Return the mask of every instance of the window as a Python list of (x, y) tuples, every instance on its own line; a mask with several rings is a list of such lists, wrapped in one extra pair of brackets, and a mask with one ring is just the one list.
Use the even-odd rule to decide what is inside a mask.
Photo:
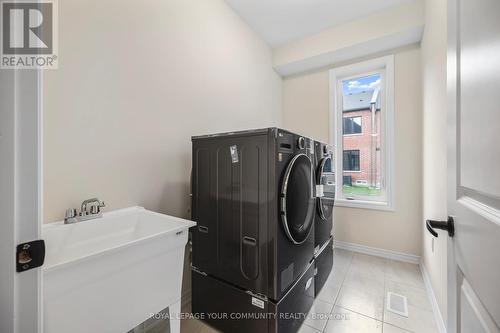
[(343, 134), (346, 135), (361, 134), (362, 132), (362, 119), (361, 115), (356, 117), (344, 117), (343, 120)]
[(336, 156), (343, 156), (336, 159), (336, 170), (343, 170), (336, 174), (336, 180), (336, 204), (341, 206), (393, 210), (393, 143), (394, 65), (393, 55), (330, 70), (331, 100), (331, 141), (335, 142)]
[(360, 159), (359, 161), (360, 156), (359, 155), (360, 151), (358, 150), (344, 150), (343, 153), (343, 170), (346, 171), (360, 171)]

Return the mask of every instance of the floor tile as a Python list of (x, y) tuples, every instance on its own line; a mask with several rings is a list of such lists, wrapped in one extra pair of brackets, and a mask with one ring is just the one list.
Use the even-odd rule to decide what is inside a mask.
[(378, 264), (384, 266), (384, 262), (380, 262), (377, 258), (373, 260), (364, 255), (362, 256), (354, 255), (353, 260), (345, 277), (343, 283), (346, 287), (350, 286), (363, 291), (370, 292), (378, 295), (383, 294), (384, 286), (384, 273), (383, 268), (377, 268)]
[(335, 307), (332, 314), (333, 316), (328, 322), (324, 332), (327, 333), (382, 333), (382, 322), (367, 317), (362, 315), (339, 307)]
[(388, 280), (385, 285), (385, 296), (387, 300), (387, 293), (392, 292), (406, 297), (409, 306), (413, 306), (425, 310), (432, 311), (432, 307), (427, 294), (426, 290), (415, 287), (409, 285)]
[(352, 265), (351, 268), (347, 274), (344, 280), (344, 284), (356, 286), (357, 288), (370, 291), (379, 293), (383, 293), (385, 281), (384, 274), (371, 274), (365, 271), (361, 268), (355, 268)]
[(384, 258), (358, 253), (357, 253), (353, 255), (353, 260), (352, 258), (351, 266), (353, 265), (357, 265), (359, 264), (372, 269), (383, 272), (385, 270), (388, 260)]
[(378, 320), (383, 320), (384, 302), (383, 284), (379, 289), (374, 290), (355, 284), (349, 284), (345, 282), (342, 286), (336, 304), (337, 305), (342, 307)]
[(329, 277), (327, 281), (329, 283), (333, 282), (336, 284), (342, 283), (345, 278), (346, 275), (349, 270), (349, 266), (333, 266)]
[(340, 288), (340, 287), (344, 281), (348, 271), (348, 267), (333, 267), (331, 272), (324, 284), (325, 286), (336, 287)]
[(312, 307), (304, 323), (305, 324), (318, 330), (323, 331), (325, 327), (328, 320), (330, 314), (333, 308), (333, 304), (322, 301), (323, 300), (316, 299), (314, 302)]
[(418, 288), (425, 289), (425, 285), (423, 281), (422, 275), (418, 266), (419, 265), (407, 263), (395, 261), (388, 261), (386, 269), (386, 279), (396, 282), (402, 283), (413, 286)]
[(334, 248), (333, 252), (334, 254), (334, 259), (333, 264), (334, 266), (343, 267), (349, 266), (352, 260), (354, 253), (350, 251), (344, 250), (342, 249)]
[(383, 326), (383, 333), (407, 333), (411, 331), (404, 330), (400, 328), (394, 326), (386, 323), (384, 323)]
[(433, 312), (431, 311), (422, 309), (409, 305), (408, 308), (408, 318), (391, 312), (386, 309), (384, 312), (384, 322), (391, 324), (400, 328), (408, 330), (417, 333), (437, 333), (437, 327), (434, 320)]
[(298, 331), (298, 333), (321, 333), (321, 331), (315, 329), (305, 324), (304, 323)]
[(349, 272), (351, 272), (371, 277), (373, 279), (377, 279), (383, 281), (385, 277), (386, 264), (386, 260), (381, 258), (370, 259), (369, 256), (363, 255), (364, 256), (356, 255), (353, 260), (350, 266)]
[(317, 294), (316, 299), (332, 304), (332, 305), (335, 304), (337, 297), (341, 288), (341, 283), (337, 284), (325, 284), (318, 295)]

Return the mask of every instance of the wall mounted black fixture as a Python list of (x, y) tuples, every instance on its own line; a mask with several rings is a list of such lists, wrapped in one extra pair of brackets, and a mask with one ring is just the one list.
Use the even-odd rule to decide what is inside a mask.
[(16, 250), (16, 272), (23, 272), (35, 268), (42, 266), (44, 262), (45, 256), (45, 245), (44, 240), (37, 240), (25, 243), (17, 245)]

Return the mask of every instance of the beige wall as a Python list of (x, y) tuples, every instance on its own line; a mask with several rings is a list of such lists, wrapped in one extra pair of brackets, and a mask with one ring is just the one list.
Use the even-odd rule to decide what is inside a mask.
[[(426, 231), (424, 219), (437, 219), (446, 220), (447, 213), (446, 190), (446, 154), (447, 102), (446, 73), (447, 23), (446, 17), (447, 5), (446, 0), (427, 0), (425, 13), (426, 23), (421, 49), (422, 53), (423, 113), (423, 217), (421, 229), (424, 235), (422, 252), (423, 262), (428, 271), (441, 313), (446, 324), (447, 314), (447, 237), (434, 238)], [(434, 251), (432, 251), (432, 244), (434, 240)]]
[(58, 70), (44, 72), (44, 218), (46, 222), (62, 219), (66, 208), (78, 206), (83, 199), (96, 196), (106, 201), (108, 210), (135, 205), (179, 216), (186, 216), (189, 201), (190, 149), (190, 136), (212, 132), (277, 125), (281, 124), (282, 80), (272, 69), (271, 51), (222, 0), (151, 0), (144, 3), (128, 0), (66, 0), (59, 2), (60, 57)]
[[(418, 46), (395, 50), (395, 191), (395, 211), (391, 212), (339, 207), (335, 208), (335, 232), (337, 240), (411, 254), (420, 255), (421, 247), (421, 206), (421, 120), (420, 50)], [(285, 127), (328, 142), (329, 132), (329, 68), (316, 72), (285, 79), (283, 86), (283, 121)]]

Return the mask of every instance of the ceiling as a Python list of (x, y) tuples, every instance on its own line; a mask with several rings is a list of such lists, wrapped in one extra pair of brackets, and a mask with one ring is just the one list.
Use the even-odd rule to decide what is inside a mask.
[(386, 8), (413, 1), (414, 0), (225, 0), (267, 43), (274, 47), (282, 45), (286, 43), (321, 31), (327, 28), (347, 22)]

